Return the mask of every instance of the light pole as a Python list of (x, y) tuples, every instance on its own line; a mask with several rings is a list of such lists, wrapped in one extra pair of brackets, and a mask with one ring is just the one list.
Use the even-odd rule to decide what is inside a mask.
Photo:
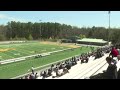
[[(40, 40), (41, 38), (41, 23), (40, 24), (40, 30), (39, 28), (40, 32), (39, 30), (40, 36)], [(38, 20), (41, 22), (41, 21), (43, 20)]]
[(109, 24), (108, 35), (108, 44), (109, 42), (109, 38), (110, 26), (110, 11), (108, 11), (109, 17)]
[(56, 24), (56, 21), (55, 23), (55, 34), (56, 34), (54, 38), (54, 40), (57, 36)]

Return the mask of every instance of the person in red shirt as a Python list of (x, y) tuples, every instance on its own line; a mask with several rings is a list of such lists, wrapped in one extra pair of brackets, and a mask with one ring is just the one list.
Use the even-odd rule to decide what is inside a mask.
[(118, 51), (114, 46), (111, 51), (110, 55), (112, 55), (112, 58), (117, 57), (118, 54), (119, 56), (119, 52)]

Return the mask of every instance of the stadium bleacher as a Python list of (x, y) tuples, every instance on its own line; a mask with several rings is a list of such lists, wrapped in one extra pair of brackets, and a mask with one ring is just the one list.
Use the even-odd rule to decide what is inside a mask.
[[(102, 49), (102, 53), (99, 48), (98, 52), (99, 51), (99, 54), (101, 52), (100, 58), (98, 55), (96, 59), (96, 55), (98, 54), (97, 52), (93, 52), (95, 53), (90, 55), (92, 56), (89, 57), (88, 63), (84, 62), (85, 63), (81, 64), (81, 55), (77, 56), (72, 58), (73, 60), (67, 59), (64, 63), (70, 62), (74, 62), (74, 59), (77, 63), (77, 64), (71, 66), (71, 70), (70, 68), (68, 73), (67, 71), (67, 73), (63, 75), (61, 74), (60, 76), (56, 76), (56, 72), (53, 72), (52, 70), (52, 74), (51, 76), (47, 76), (43, 78), (44, 77), (40, 76), (37, 78), (35, 79), (91, 79), (91, 77), (96, 76), (102, 73), (103, 73), (103, 71), (107, 69), (108, 65), (106, 61), (106, 57), (108, 57), (110, 53), (109, 54), (107, 50), (108, 50), (110, 51), (110, 48), (106, 47), (108, 48), (104, 49), (102, 47), (101, 51)], [(120, 62), (118, 62), (117, 65), (118, 69), (117, 67), (117, 71), (119, 70), (120, 66)], [(57, 69), (59, 70), (59, 73), (63, 73), (63, 69), (59, 69), (61, 70)], [(56, 67), (57, 65), (58, 67), (61, 62), (57, 64), (56, 63)], [(63, 62), (62, 63), (64, 66)]]
[[(81, 63), (80, 62), (82, 61), (79, 61), (77, 62), (78, 64), (72, 67), (69, 71), (71, 73), (68, 73), (60, 77), (56, 78), (53, 79), (80, 79), (88, 77), (91, 77), (89, 76), (96, 72), (99, 68), (106, 64), (106, 63), (105, 59), (107, 55), (106, 55), (103, 57), (98, 61), (97, 58), (95, 61), (94, 58), (96, 58), (91, 56), (89, 59), (89, 63), (86, 63), (81, 65)], [(52, 75), (51, 77), (45, 78), (48, 79), (52, 79)], [(98, 66), (97, 67), (97, 68), (94, 67)]]

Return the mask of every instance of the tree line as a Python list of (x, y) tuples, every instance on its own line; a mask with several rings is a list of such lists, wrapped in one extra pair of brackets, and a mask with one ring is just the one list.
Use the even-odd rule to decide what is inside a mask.
[(114, 43), (119, 43), (120, 41), (120, 29), (118, 28), (111, 28), (110, 30), (104, 27), (96, 27), (94, 26), (90, 28), (91, 27), (83, 27), (81, 28), (74, 26), (63, 24), (62, 24), (55, 22), (56, 23), (50, 22), (40, 22), (42, 23), (34, 22), (36, 23), (29, 22), (25, 23), (21, 22), (10, 21), (12, 22), (8, 22), (7, 25), (0, 25), (0, 39), (1, 41), (8, 40), (33, 40), (48, 39), (52, 38), (53, 39), (62, 39), (67, 38), (73, 36), (79, 36), (84, 35), (84, 37), (90, 38), (94, 38), (108, 40), (113, 42)]

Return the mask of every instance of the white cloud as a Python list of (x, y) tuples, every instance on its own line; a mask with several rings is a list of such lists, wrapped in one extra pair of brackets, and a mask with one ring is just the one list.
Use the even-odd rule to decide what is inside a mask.
[(0, 14), (0, 19), (4, 19), (8, 17), (7, 16), (3, 14)]
[(17, 18), (5, 15), (6, 14), (0, 14), (0, 19), (5, 19), (11, 21), (17, 21), (26, 22), (26, 20), (19, 18)]

